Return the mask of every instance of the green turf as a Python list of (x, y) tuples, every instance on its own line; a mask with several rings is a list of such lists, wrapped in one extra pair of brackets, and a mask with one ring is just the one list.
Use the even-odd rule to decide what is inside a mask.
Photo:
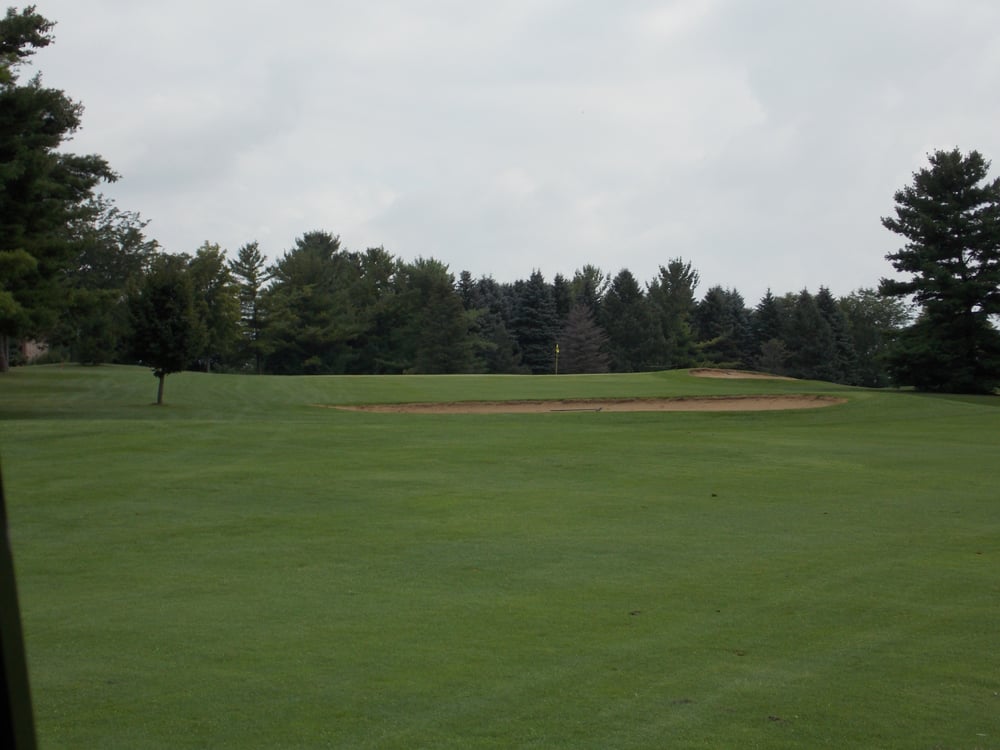
[[(940, 397), (849, 389), (817, 383), (707, 380), (677, 372), (628, 376), (267, 378), (188, 374), (168, 376), (165, 407), (151, 406), (157, 384), (147, 371), (131, 368), (36, 367), (0, 375), (0, 443), (39, 735), (43, 747), (159, 748), (432, 748), (1000, 748), (1000, 468), (1000, 399)], [(787, 392), (837, 394), (849, 403), (824, 409), (765, 413), (584, 413), (446, 416), (357, 413), (315, 408), (315, 404), (555, 397), (709, 395)]]

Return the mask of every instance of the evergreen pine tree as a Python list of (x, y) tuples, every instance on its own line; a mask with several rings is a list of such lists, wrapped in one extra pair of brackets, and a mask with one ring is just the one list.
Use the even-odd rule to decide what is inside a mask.
[(830, 365), (830, 381), (847, 384), (858, 384), (857, 363), (857, 358), (848, 328), (848, 322), (838, 302), (827, 287), (821, 286), (815, 298), (817, 307), (821, 315), (829, 327), (833, 341), (833, 356)]
[(588, 373), (603, 373), (609, 371), (609, 359), (605, 348), (608, 341), (607, 335), (597, 324), (589, 307), (585, 304), (577, 304), (571, 309), (559, 338), (560, 351), (559, 360), (559, 372), (567, 374)]
[(253, 362), (253, 368), (257, 375), (261, 373), (263, 356), (266, 351), (262, 335), (266, 319), (261, 304), (263, 288), (270, 278), (265, 259), (259, 248), (259, 244), (254, 241), (245, 244), (238, 249), (236, 259), (229, 261), (229, 269), (236, 284), (240, 310), (240, 328), (241, 344), (240, 351), (243, 357)]
[(696, 363), (697, 354), (691, 321), (695, 306), (694, 293), (700, 277), (690, 264), (679, 258), (674, 258), (665, 267), (661, 265), (658, 277), (649, 285), (648, 296), (658, 323), (654, 361), (657, 368), (672, 369), (689, 367)]
[(522, 363), (534, 374), (553, 373), (555, 361), (556, 332), (558, 328), (558, 321), (551, 287), (546, 283), (540, 271), (535, 270), (526, 282), (522, 283), (518, 291), (516, 307), (513, 318), (513, 332), (520, 351)]
[(651, 369), (651, 358), (656, 352), (656, 324), (651, 307), (638, 282), (629, 270), (623, 269), (612, 281), (601, 305), (601, 322), (609, 338), (608, 347), (611, 369), (616, 372), (634, 372)]
[(787, 370), (789, 375), (798, 378), (832, 381), (835, 377), (834, 362), (837, 354), (832, 331), (820, 311), (815, 298), (808, 290), (803, 289), (796, 298), (789, 320), (784, 341), (788, 350)]
[(0, 19), (0, 373), (8, 370), (10, 343), (17, 338), (47, 336), (55, 329), (68, 297), (63, 284), (67, 270), (74, 265), (73, 226), (89, 214), (94, 189), (100, 181), (113, 181), (117, 177), (104, 160), (96, 155), (80, 156), (61, 150), (81, 123), (82, 106), (68, 98), (61, 90), (44, 88), (38, 75), (21, 85), (18, 71), (36, 51), (51, 44), (53, 23), (36, 13), (33, 5), (19, 12), (11, 7)]
[(882, 219), (883, 226), (906, 239), (905, 247), (886, 256), (895, 270), (909, 278), (881, 280), (880, 291), (883, 295), (904, 299), (912, 297), (922, 312), (916, 322), (897, 336), (888, 365), (896, 382), (924, 390), (978, 393), (992, 393), (1000, 384), (1000, 335), (992, 319), (1000, 313), (1000, 179), (988, 180), (989, 162), (974, 150), (965, 156), (957, 149), (929, 154), (930, 166), (915, 172), (912, 183), (895, 193), (895, 216)]

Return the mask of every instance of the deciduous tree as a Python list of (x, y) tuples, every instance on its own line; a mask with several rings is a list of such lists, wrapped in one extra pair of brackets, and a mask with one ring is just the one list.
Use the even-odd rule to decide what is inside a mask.
[(909, 307), (902, 299), (882, 296), (875, 289), (861, 288), (840, 299), (839, 304), (845, 316), (856, 362), (855, 369), (856, 376), (854, 384), (867, 387), (885, 387), (891, 383), (886, 367), (888, 351), (894, 336), (910, 321)]
[(170, 373), (183, 371), (204, 346), (205, 333), (195, 308), (194, 290), (190, 270), (183, 256), (161, 255), (153, 264), (152, 268), (128, 299), (128, 307), (130, 315), (132, 352), (139, 362), (150, 367), (158, 380), (156, 404), (162, 404), (165, 378)]
[(205, 333), (204, 347), (197, 354), (199, 368), (210, 372), (214, 366), (231, 361), (239, 340), (240, 305), (238, 288), (233, 280), (224, 252), (217, 243), (204, 242), (189, 263), (195, 303), (195, 309)]

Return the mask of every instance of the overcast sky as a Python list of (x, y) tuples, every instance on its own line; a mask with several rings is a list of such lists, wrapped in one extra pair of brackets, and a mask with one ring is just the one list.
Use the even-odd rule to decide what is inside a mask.
[(700, 297), (713, 284), (738, 289), (752, 307), (769, 286), (777, 294), (825, 285), (840, 296), (892, 273), (884, 255), (902, 243), (879, 223), (893, 208), (892, 197), (937, 148), (978, 149), (1000, 169), (1000, 3), (995, 0), (490, 0), (156, 0), (35, 0), (41, 14), (57, 23), (55, 44), (33, 58), (46, 83), (85, 105), (83, 127), (68, 148), (103, 155), (123, 178), (106, 193), (152, 222), (147, 230), (167, 251), (192, 253), (206, 239), (234, 251), (253, 239), (273, 261), (307, 230), (337, 233), (349, 250), (381, 245), (404, 260), (433, 256), (459, 271), (510, 282), (539, 268), (548, 280), (591, 263), (613, 274), (625, 267), (646, 283), (673, 257), (684, 257), (701, 273)]

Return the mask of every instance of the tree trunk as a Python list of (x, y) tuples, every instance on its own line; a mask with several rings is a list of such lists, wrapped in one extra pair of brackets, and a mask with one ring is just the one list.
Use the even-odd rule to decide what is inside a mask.
[(165, 381), (166, 373), (162, 372), (156, 372), (155, 374), (158, 379), (158, 385), (156, 405), (161, 405), (163, 400), (164, 383)]
[(0, 373), (9, 371), (9, 336), (6, 334), (0, 334)]

